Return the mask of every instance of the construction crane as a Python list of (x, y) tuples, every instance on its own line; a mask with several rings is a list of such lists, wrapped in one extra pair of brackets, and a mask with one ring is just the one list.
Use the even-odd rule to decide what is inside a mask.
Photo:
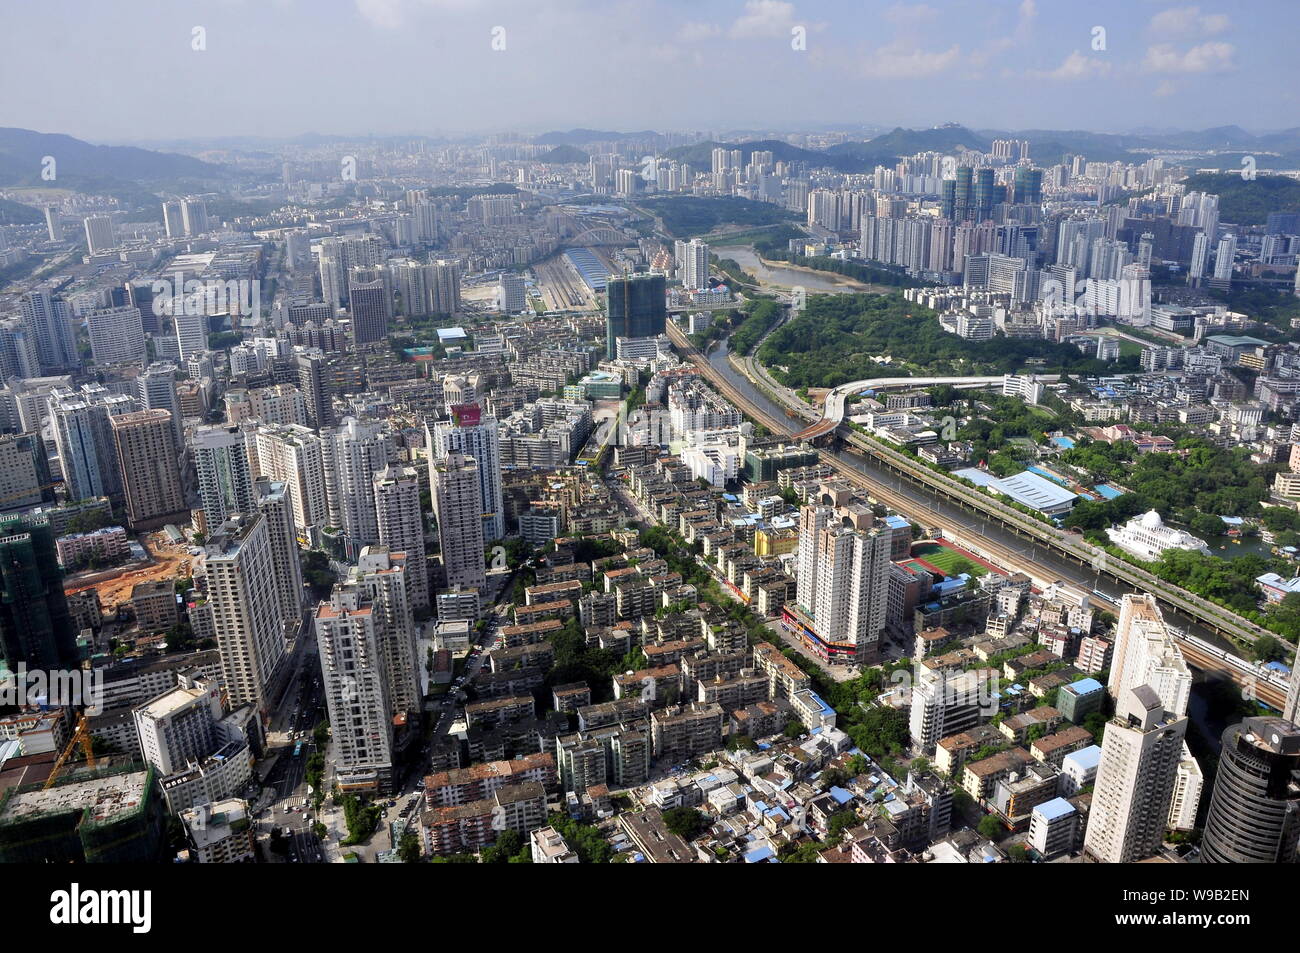
[(89, 767), (94, 768), (96, 764), (91, 737), (86, 717), (84, 713), (79, 716), (75, 731), (57, 760), (43, 787), (47, 789), (54, 786), (66, 762), (72, 754), (75, 747), (79, 744)]

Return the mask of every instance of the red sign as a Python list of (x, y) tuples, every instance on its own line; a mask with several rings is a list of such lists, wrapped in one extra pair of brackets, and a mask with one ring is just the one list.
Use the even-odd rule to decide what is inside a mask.
[(479, 424), (481, 419), (481, 407), (477, 404), (452, 405), (451, 414), (457, 426), (475, 426)]

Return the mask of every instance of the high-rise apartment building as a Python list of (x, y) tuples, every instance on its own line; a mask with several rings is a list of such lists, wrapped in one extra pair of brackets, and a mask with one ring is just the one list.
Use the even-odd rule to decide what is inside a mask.
[(183, 521), (188, 516), (175, 449), (172, 417), (169, 411), (158, 409), (138, 411), (110, 418), (117, 453), (121, 468), (128, 521), (133, 529), (153, 529), (173, 521)]
[(203, 516), (206, 526), (218, 527), (236, 512), (252, 512), (254, 508), (253, 476), (246, 447), (246, 432), (238, 427), (217, 425), (196, 428), (190, 440), (190, 447), (193, 458)]
[(486, 543), (505, 537), (505, 527), (502, 497), (500, 451), (498, 425), (495, 417), (483, 414), (477, 403), (451, 406), (452, 420), (435, 422), (431, 432), (426, 424), (428, 443), (435, 459), (442, 459), (455, 452), (472, 457), (478, 465), (483, 511), (483, 538)]
[(264, 476), (255, 478), (253, 485), (254, 506), (266, 521), (272, 557), (273, 583), (281, 621), (288, 636), (300, 625), (304, 598), (302, 572), (289, 488), (285, 483), (271, 480)]
[(178, 449), (184, 445), (183, 414), (176, 387), (177, 366), (169, 362), (155, 362), (147, 367), (136, 380), (137, 394), (141, 409), (152, 410), (160, 409), (169, 411), (172, 415), (173, 429)]
[(144, 332), (139, 309), (131, 304), (118, 307), (92, 310), (86, 316), (86, 324), (94, 362), (99, 365), (124, 362), (141, 363), (145, 359), (146, 351)]
[(814, 501), (801, 509), (799, 535), (799, 571), (795, 606), (787, 608), (787, 615), (813, 650), (830, 661), (870, 665), (879, 655), (879, 639), (885, 625), (892, 534), (873, 528), (874, 516), (869, 505), (852, 500), (847, 491), (822, 486)]
[(413, 468), (389, 465), (374, 476), (373, 485), (379, 541), (392, 554), (405, 553), (408, 592), (412, 612), (427, 610), (430, 606), (429, 582), (418, 474)]
[(361, 586), (336, 584), (328, 603), (322, 603), (316, 611), (315, 626), (323, 683), (331, 729), (331, 746), (338, 787), (345, 792), (368, 790), (387, 792), (392, 784), (393, 738), (392, 714), (384, 655), (381, 651), (375, 625), (375, 611)]
[(297, 425), (259, 426), (250, 439), (250, 462), (255, 476), (263, 476), (288, 485), (295, 527), (300, 538), (310, 539), (314, 529), (325, 524), (328, 514), (321, 438), (309, 427)]
[(83, 224), (89, 252), (92, 256), (119, 246), (111, 217), (104, 215), (93, 215), (85, 218)]
[(79, 391), (57, 388), (51, 390), (48, 405), (67, 498), (73, 501), (98, 496), (121, 498), (122, 486), (118, 454), (109, 417), (130, 413), (139, 409), (137, 401), (125, 395), (112, 393), (100, 385), (84, 385)]
[(259, 513), (238, 514), (214, 531), (204, 546), (202, 570), (230, 707), (253, 704), (265, 716), (269, 714), (282, 670), (286, 646), (275, 580), (275, 568), (268, 519)]
[(72, 322), (71, 310), (64, 300), (42, 291), (33, 291), (23, 296), (20, 302), (20, 310), (25, 323), (35, 333), (38, 359), (43, 373), (50, 373), (78, 367), (80, 363)]
[(416, 630), (408, 595), (405, 553), (392, 553), (384, 546), (370, 546), (361, 551), (351, 575), (352, 581), (363, 588), (374, 610), (376, 636), (385, 664), (391, 708), (394, 713), (419, 713), (423, 699), (420, 680), (420, 660), (417, 655)]
[(386, 283), (382, 280), (351, 282), (349, 296), (354, 344), (361, 345), (385, 340), (387, 334), (391, 296)]
[(396, 458), (396, 446), (393, 438), (380, 421), (361, 421), (348, 416), (337, 430), (326, 430), (321, 433), (329, 524), (341, 531), (348, 559), (353, 559), (362, 547), (378, 542), (379, 538), (373, 486), (374, 476)]
[(1125, 689), (1118, 700), (1115, 716), (1106, 726), (1084, 846), (1086, 854), (1098, 861), (1108, 863), (1132, 863), (1154, 855), (1159, 850), (1165, 831), (1187, 728), (1187, 719), (1166, 710), (1154, 688), (1142, 684)]
[(1186, 714), (1193, 676), (1174, 639), (1174, 635), (1165, 624), (1155, 597), (1149, 594), (1126, 594), (1122, 599), (1108, 684), (1111, 695), (1117, 701), (1126, 689), (1145, 684), (1153, 688), (1167, 711), (1181, 717)]
[(484, 564), (484, 547), (481, 493), (478, 463), (472, 458), (456, 452), (433, 462), (431, 470), (432, 500), (438, 527), (442, 563), (448, 587), (482, 589), (486, 583)]
[(709, 246), (697, 238), (682, 244), (681, 278), (684, 289), (707, 289), (709, 285)]

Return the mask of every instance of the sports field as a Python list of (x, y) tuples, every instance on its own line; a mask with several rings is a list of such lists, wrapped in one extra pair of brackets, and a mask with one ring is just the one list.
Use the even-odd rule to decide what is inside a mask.
[(935, 544), (929, 544), (913, 547), (913, 556), (943, 572), (946, 576), (953, 577), (965, 573), (978, 578), (989, 571), (986, 567), (966, 558), (955, 550), (948, 547)]

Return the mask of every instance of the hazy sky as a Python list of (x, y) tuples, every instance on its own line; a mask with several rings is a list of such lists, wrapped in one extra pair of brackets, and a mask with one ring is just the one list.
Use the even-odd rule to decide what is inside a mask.
[[(159, 0), (41, 0), (0, 6), (0, 124), (70, 134), (95, 141), (162, 140), (192, 136), (472, 132), (563, 128), (716, 130), (805, 126), (827, 122), (923, 126), (954, 120), (974, 127), (1129, 130), (1142, 126), (1196, 128), (1233, 123), (1255, 130), (1300, 126), (1300, 72), (1295, 57), (1296, 0), (1258, 0), (1190, 5), (1148, 0), (936, 0), (921, 4), (869, 0)], [(796, 50), (795, 27), (803, 28), (806, 49)], [(193, 49), (200, 26), (207, 49)]]

